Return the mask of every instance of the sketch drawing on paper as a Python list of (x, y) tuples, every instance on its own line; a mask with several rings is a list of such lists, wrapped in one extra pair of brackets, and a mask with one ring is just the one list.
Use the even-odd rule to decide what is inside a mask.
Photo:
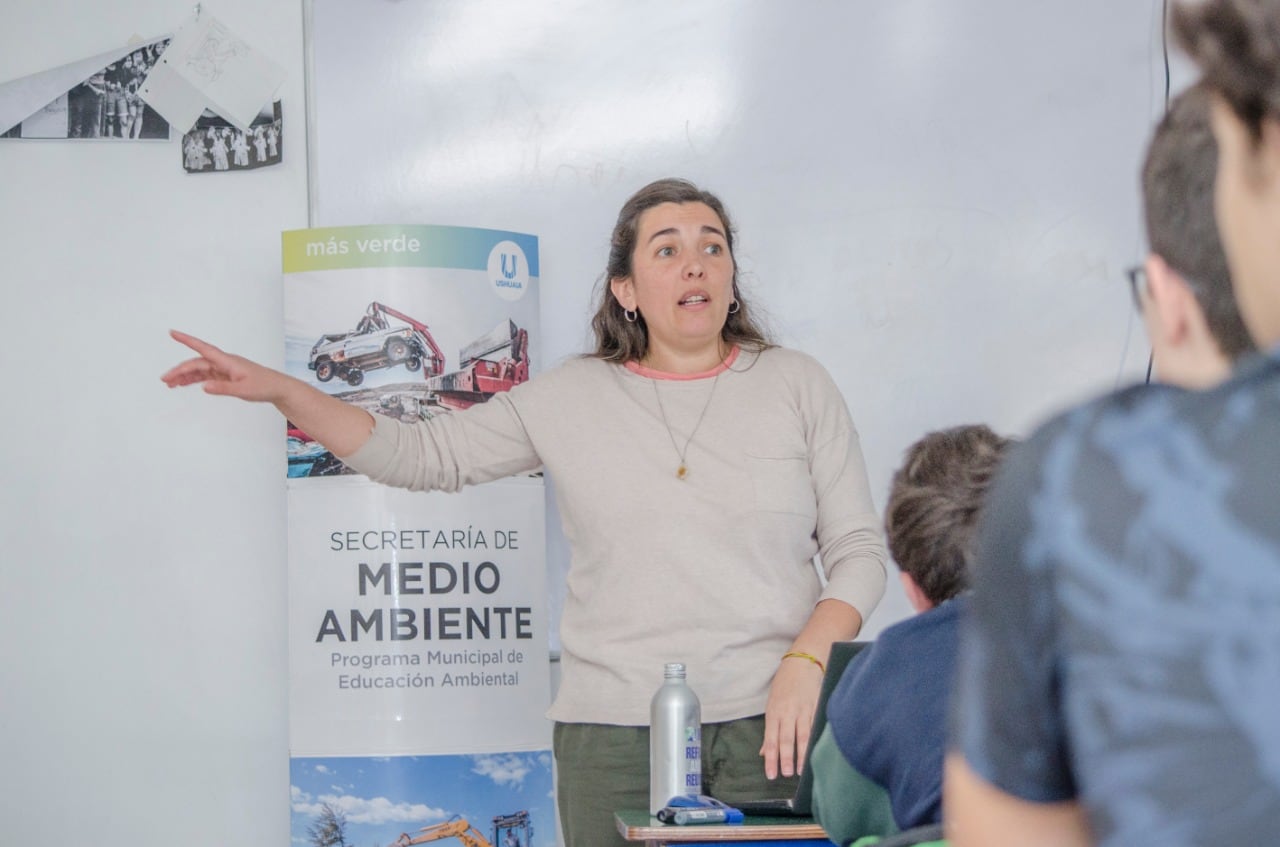
[(251, 51), (247, 44), (237, 38), (224, 26), (218, 22), (214, 22), (199, 45), (191, 52), (186, 61), (187, 68), (194, 74), (210, 83), (218, 81), (228, 63), (239, 57), (248, 55)]

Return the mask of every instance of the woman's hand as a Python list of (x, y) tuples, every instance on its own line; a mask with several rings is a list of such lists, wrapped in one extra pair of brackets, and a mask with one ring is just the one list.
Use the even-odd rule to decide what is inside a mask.
[(760, 753), (764, 760), (765, 775), (771, 780), (780, 774), (787, 778), (802, 771), (824, 673), (818, 665), (802, 658), (791, 657), (782, 660), (772, 680), (765, 713), (765, 734)]
[(248, 401), (277, 403), (287, 390), (290, 377), (239, 356), (227, 353), (215, 346), (195, 337), (176, 330), (170, 330), (171, 337), (200, 354), (176, 366), (160, 377), (170, 388), (203, 382), (205, 393), (232, 396)]
[(802, 770), (825, 671), (825, 664), (833, 642), (853, 639), (862, 627), (862, 616), (854, 607), (840, 600), (829, 598), (820, 601), (788, 651), (802, 654), (782, 658), (772, 680), (766, 705), (764, 742), (760, 751), (768, 779), (796, 775)]
[(374, 425), (372, 416), (359, 407), (345, 403), (297, 379), (239, 356), (227, 353), (213, 345), (179, 331), (171, 330), (171, 337), (200, 354), (168, 370), (161, 378), (170, 388), (201, 383), (208, 394), (232, 396), (248, 401), (272, 403), (291, 422), (302, 429), (340, 458), (348, 457), (367, 441)]

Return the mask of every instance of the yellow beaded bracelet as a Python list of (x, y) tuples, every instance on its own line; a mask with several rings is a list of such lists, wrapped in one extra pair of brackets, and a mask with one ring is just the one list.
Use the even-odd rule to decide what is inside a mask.
[(788, 651), (782, 657), (782, 659), (793, 658), (800, 658), (805, 659), (814, 664), (825, 674), (825, 664), (815, 656), (807, 652), (795, 651)]

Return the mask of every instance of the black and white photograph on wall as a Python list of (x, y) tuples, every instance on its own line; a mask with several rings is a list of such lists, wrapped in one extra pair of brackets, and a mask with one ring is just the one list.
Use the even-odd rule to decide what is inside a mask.
[(170, 125), (141, 99), (139, 91), (148, 73), (169, 43), (168, 38), (137, 47), (127, 54), (100, 69), (4, 133), (5, 138), (153, 140), (170, 138)]
[(260, 111), (251, 124), (248, 131), (242, 131), (210, 110), (205, 111), (191, 130), (184, 135), (182, 143), (183, 167), (189, 173), (247, 170), (278, 164), (283, 160), (281, 101), (276, 101)]

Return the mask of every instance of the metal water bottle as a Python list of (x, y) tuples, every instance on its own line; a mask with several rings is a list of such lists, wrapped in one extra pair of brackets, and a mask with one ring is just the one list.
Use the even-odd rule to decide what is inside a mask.
[(666, 806), (671, 798), (678, 795), (701, 794), (701, 718), (698, 698), (686, 682), (686, 669), (683, 663), (667, 663), (664, 667), (664, 683), (652, 697), (650, 714), (650, 811), (653, 815)]

